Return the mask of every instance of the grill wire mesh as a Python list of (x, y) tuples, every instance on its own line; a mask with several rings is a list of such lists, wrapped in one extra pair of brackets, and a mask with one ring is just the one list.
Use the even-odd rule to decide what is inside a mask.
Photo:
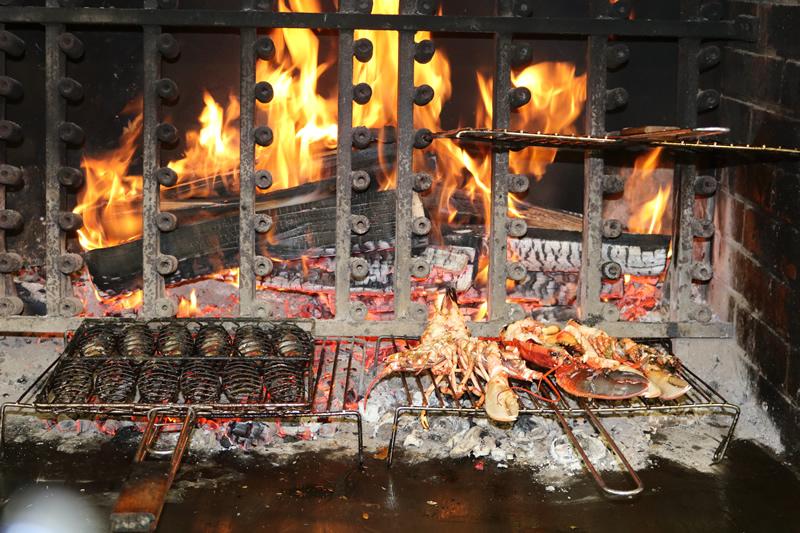
[(117, 323), (92, 324), (90, 319), (76, 332), (39, 393), (40, 403), (83, 404), (186, 404), (216, 405), (221, 402), (235, 404), (301, 404), (308, 401), (308, 389), (311, 385), (310, 368), (315, 349), (315, 339), (296, 324), (263, 322), (256, 323), (201, 319), (197, 321), (153, 321), (149, 323), (121, 321)]

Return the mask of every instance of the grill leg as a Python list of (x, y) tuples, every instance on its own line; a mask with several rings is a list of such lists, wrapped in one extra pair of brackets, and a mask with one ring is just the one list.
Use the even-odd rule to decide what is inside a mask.
[(144, 461), (152, 451), (152, 447), (161, 427), (160, 418), (157, 413), (151, 412), (148, 416), (148, 425), (134, 459), (134, 468), (125, 483), (111, 515), (111, 530), (115, 532), (145, 532), (154, 531), (157, 526), (167, 493), (173, 481), (189, 443), (196, 420), (196, 414), (190, 408), (182, 421), (181, 431), (174, 449), (170, 451), (171, 458), (170, 462), (162, 461)]

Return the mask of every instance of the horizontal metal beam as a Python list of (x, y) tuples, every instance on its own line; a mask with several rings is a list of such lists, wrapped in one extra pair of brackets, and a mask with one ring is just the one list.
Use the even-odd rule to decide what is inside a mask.
[[(631, 322), (603, 322), (595, 326), (613, 336), (620, 337), (647, 338), (729, 338), (733, 331), (732, 324), (721, 322), (700, 323), (696, 322), (669, 322), (653, 323)], [(375, 337), (388, 335), (403, 336), (416, 336), (422, 334), (425, 324), (409, 320), (403, 321), (392, 320), (385, 321), (316, 320), (313, 331), (319, 336), (352, 336)], [(75, 317), (16, 316), (0, 319), (0, 334), (26, 333), (43, 334), (59, 334), (69, 330), (76, 330), (83, 319)], [(507, 322), (502, 321), (468, 323), (474, 335), (494, 337)]]
[(752, 18), (719, 21), (697, 20), (674, 20), (586, 18), (433, 16), (413, 15), (381, 15), (342, 13), (278, 13), (262, 11), (206, 10), (176, 9), (172, 10), (81, 8), (3, 7), (0, 10), (0, 22), (15, 23), (109, 25), (156, 25), (181, 27), (265, 27), (337, 29), (357, 29), (446, 32), (535, 34), (540, 35), (606, 35), (652, 37), (685, 37), (753, 41), (756, 36), (757, 25)]

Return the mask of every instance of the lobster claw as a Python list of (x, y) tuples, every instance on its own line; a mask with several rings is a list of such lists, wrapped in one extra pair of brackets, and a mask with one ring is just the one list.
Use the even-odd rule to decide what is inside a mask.
[(594, 368), (587, 366), (575, 364), (567, 364), (558, 368), (555, 373), (558, 385), (567, 393), (574, 396), (610, 400), (622, 400), (642, 395), (648, 390), (650, 383), (646, 377), (637, 372), (623, 369), (612, 369)]

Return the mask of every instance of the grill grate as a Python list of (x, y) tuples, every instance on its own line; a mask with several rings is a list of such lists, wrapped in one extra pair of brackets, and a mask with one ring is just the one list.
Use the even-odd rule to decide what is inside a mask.
[[(722, 460), (737, 424), (740, 410), (738, 406), (729, 403), (714, 389), (688, 368), (684, 367), (677, 373), (693, 387), (684, 397), (669, 401), (654, 399), (633, 398), (629, 400), (608, 401), (573, 398), (563, 393), (557, 401), (545, 387), (535, 391), (535, 385), (511, 380), (513, 386), (528, 388), (542, 396), (551, 398), (554, 403), (544, 402), (529, 394), (519, 394), (520, 416), (555, 416), (581, 456), (600, 488), (610, 496), (630, 496), (641, 491), (641, 483), (614, 441), (602, 425), (597, 415), (614, 416), (645, 414), (660, 412), (678, 416), (690, 412), (712, 412), (730, 415), (731, 421), (713, 456), (713, 463)], [(390, 465), (393, 460), (397, 439), (399, 417), (404, 414), (415, 413), (473, 416), (485, 416), (484, 411), (478, 405), (478, 397), (469, 391), (459, 399), (443, 395), (433, 384), (433, 374), (429, 371), (419, 373), (401, 373), (400, 377), (405, 395), (405, 402), (396, 408), (387, 460)], [(594, 426), (637, 483), (637, 489), (630, 491), (612, 489), (605, 484), (585, 454), (570, 428), (566, 419), (572, 417), (584, 417)], [(416, 346), (420, 340), (415, 337), (379, 337), (375, 343), (376, 357), (381, 358), (389, 353)], [(670, 339), (649, 339), (638, 341), (661, 345), (671, 353), (672, 348)], [(424, 392), (431, 388), (435, 391), (427, 399)], [(451, 390), (455, 389), (453, 382), (448, 384)], [(481, 393), (485, 392), (481, 383)]]

